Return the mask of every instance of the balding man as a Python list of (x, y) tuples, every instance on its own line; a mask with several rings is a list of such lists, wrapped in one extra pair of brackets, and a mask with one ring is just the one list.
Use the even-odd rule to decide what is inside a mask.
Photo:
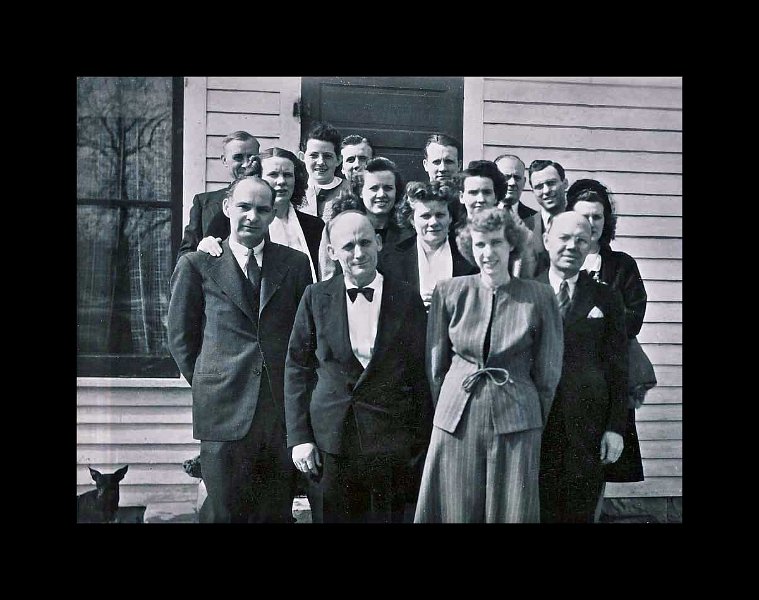
[(541, 522), (592, 523), (604, 480), (603, 466), (617, 461), (623, 449), (623, 435), (626, 425), (628, 361), (624, 306), (619, 292), (600, 282), (595, 281), (581, 268), (590, 247), (591, 230), (588, 221), (578, 213), (571, 211), (558, 214), (552, 218), (543, 240), (550, 259), (550, 268), (535, 279), (550, 284), (557, 296), (564, 323), (564, 351), (561, 377), (542, 438), (539, 484), (540, 492)]
[[(178, 252), (178, 258), (187, 253), (200, 249), (215, 255), (220, 255), (220, 242), (230, 234), (229, 221), (223, 213), (222, 204), (230, 186), (221, 189), (198, 194), (194, 196), (189, 217)], [(231, 133), (222, 140), (221, 166), (226, 170), (231, 182), (246, 173), (260, 175), (260, 164), (257, 160), (260, 148), (258, 140), (248, 132), (240, 130)]]
[(510, 154), (501, 154), (493, 161), (496, 165), (499, 171), (504, 175), (507, 184), (506, 191), (501, 204), (511, 212), (513, 216), (518, 217), (532, 232), (535, 228), (535, 221), (537, 212), (521, 202), (521, 196), (526, 183), (525, 170), (526, 168), (524, 163), (518, 156)]
[(208, 496), (200, 510), (200, 522), (291, 523), (293, 469), (285, 442), (283, 375), (287, 344), (300, 298), (312, 280), (308, 257), (303, 253), (264, 239), (274, 215), (274, 190), (258, 176), (247, 176), (233, 182), (221, 207), (229, 222), (230, 236), (221, 243), (223, 251), (219, 257), (198, 250), (181, 256), (172, 275), (168, 322), (169, 348), (180, 370), (193, 389), (193, 437), (200, 440), (202, 473)]
[(400, 281), (385, 277), (376, 270), (381, 239), (366, 216), (357, 210), (348, 210), (338, 214), (326, 224), (327, 250), (331, 259), (340, 262), (342, 273), (308, 287), (301, 301), (290, 340), (285, 371), (285, 389), (288, 445), (296, 468), (319, 481), (323, 496), (323, 523), (401, 522), (409, 486), (419, 485), (413, 479), (412, 466), (428, 445), (431, 429), (432, 405), (424, 366), (425, 310), (417, 289)]

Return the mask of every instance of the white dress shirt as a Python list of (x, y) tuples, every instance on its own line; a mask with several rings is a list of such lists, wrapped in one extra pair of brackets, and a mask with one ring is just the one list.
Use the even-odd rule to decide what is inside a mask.
[(600, 253), (589, 253), (586, 258), (583, 264), (582, 269), (589, 273), (600, 273), (602, 261)]
[(303, 212), (314, 216), (318, 216), (317, 195), (321, 190), (330, 190), (339, 186), (343, 182), (342, 178), (335, 176), (331, 182), (327, 184), (318, 184), (309, 177), (306, 193), (306, 203), (298, 209)]
[[(435, 286), (440, 280), (453, 277), (453, 262), (449, 239), (446, 239), (440, 247), (428, 256), (425, 252), (422, 242), (418, 235), (416, 241), (417, 246), (418, 262), (417, 260), (420, 286), (420, 293), (423, 298), (432, 294)], [(429, 301), (425, 303), (429, 306)]]
[(312, 275), (312, 282), (317, 282), (315, 270), (302, 228), (299, 221), (292, 204), (288, 203), (288, 210), (283, 219), (275, 216), (268, 229), (271, 241), (302, 252), (308, 257)]
[(372, 356), (376, 336), (382, 296), (383, 282), (383, 276), (378, 272), (372, 282), (362, 287), (370, 287), (374, 289), (372, 302), (368, 301), (363, 294), (357, 294), (356, 299), (353, 303), (347, 293), (348, 289), (357, 287), (345, 277), (347, 314), (351, 344), (353, 353), (365, 369)]
[[(558, 294), (561, 283), (564, 280), (559, 272), (554, 270), (551, 265), (548, 272), (548, 276), (549, 282), (554, 291), (555, 294)], [(573, 298), (574, 292), (579, 275), (579, 272), (572, 277), (566, 280), (568, 284), (568, 292), (570, 300)]]
[[(247, 271), (248, 261), (251, 254), (251, 249), (236, 242), (230, 238), (229, 241), (229, 245), (235, 258), (243, 271), (247, 278)], [(263, 254), (264, 240), (260, 244), (253, 248), (252, 253), (259, 267), (262, 268), (263, 262)]]

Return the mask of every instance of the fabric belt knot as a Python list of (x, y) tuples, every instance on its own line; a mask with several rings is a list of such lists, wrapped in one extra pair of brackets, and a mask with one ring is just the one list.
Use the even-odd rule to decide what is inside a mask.
[(474, 387), (481, 376), (485, 375), (488, 376), (495, 385), (502, 386), (508, 383), (513, 383), (514, 381), (507, 370), (503, 368), (491, 367), (488, 367), (478, 370), (466, 377), (462, 382), (462, 386), (466, 392), (470, 392)]

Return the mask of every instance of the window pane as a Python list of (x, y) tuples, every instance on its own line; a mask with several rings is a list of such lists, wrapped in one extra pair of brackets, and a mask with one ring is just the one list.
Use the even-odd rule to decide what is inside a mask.
[(79, 199), (109, 199), (139, 201), (171, 201), (171, 166), (172, 78), (78, 78), (77, 153), (78, 164), (77, 191)]
[[(166, 321), (168, 309), (169, 284), (173, 266), (172, 243), (172, 218), (178, 218), (178, 203), (172, 199), (179, 190), (172, 190), (172, 172), (174, 157), (172, 122), (182, 115), (174, 115), (172, 78), (78, 78), (77, 117), (77, 345), (81, 375), (108, 374), (111, 368), (103, 365), (129, 365), (129, 376), (172, 374), (177, 370), (165, 366), (171, 359), (168, 351)], [(93, 366), (100, 356), (103, 362), (93, 370)]]
[(170, 277), (172, 272), (171, 237), (171, 209), (126, 207), (78, 206), (77, 260), (78, 264), (78, 351), (85, 354), (102, 353), (131, 354), (159, 356), (168, 354), (166, 326)]

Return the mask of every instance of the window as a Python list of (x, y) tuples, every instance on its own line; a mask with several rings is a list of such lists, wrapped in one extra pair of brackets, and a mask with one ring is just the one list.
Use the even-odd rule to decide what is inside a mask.
[(82, 77), (77, 79), (77, 350), (78, 376), (178, 377), (178, 370), (168, 350), (166, 326), (170, 279), (181, 234), (181, 203), (183, 78), (135, 77)]

